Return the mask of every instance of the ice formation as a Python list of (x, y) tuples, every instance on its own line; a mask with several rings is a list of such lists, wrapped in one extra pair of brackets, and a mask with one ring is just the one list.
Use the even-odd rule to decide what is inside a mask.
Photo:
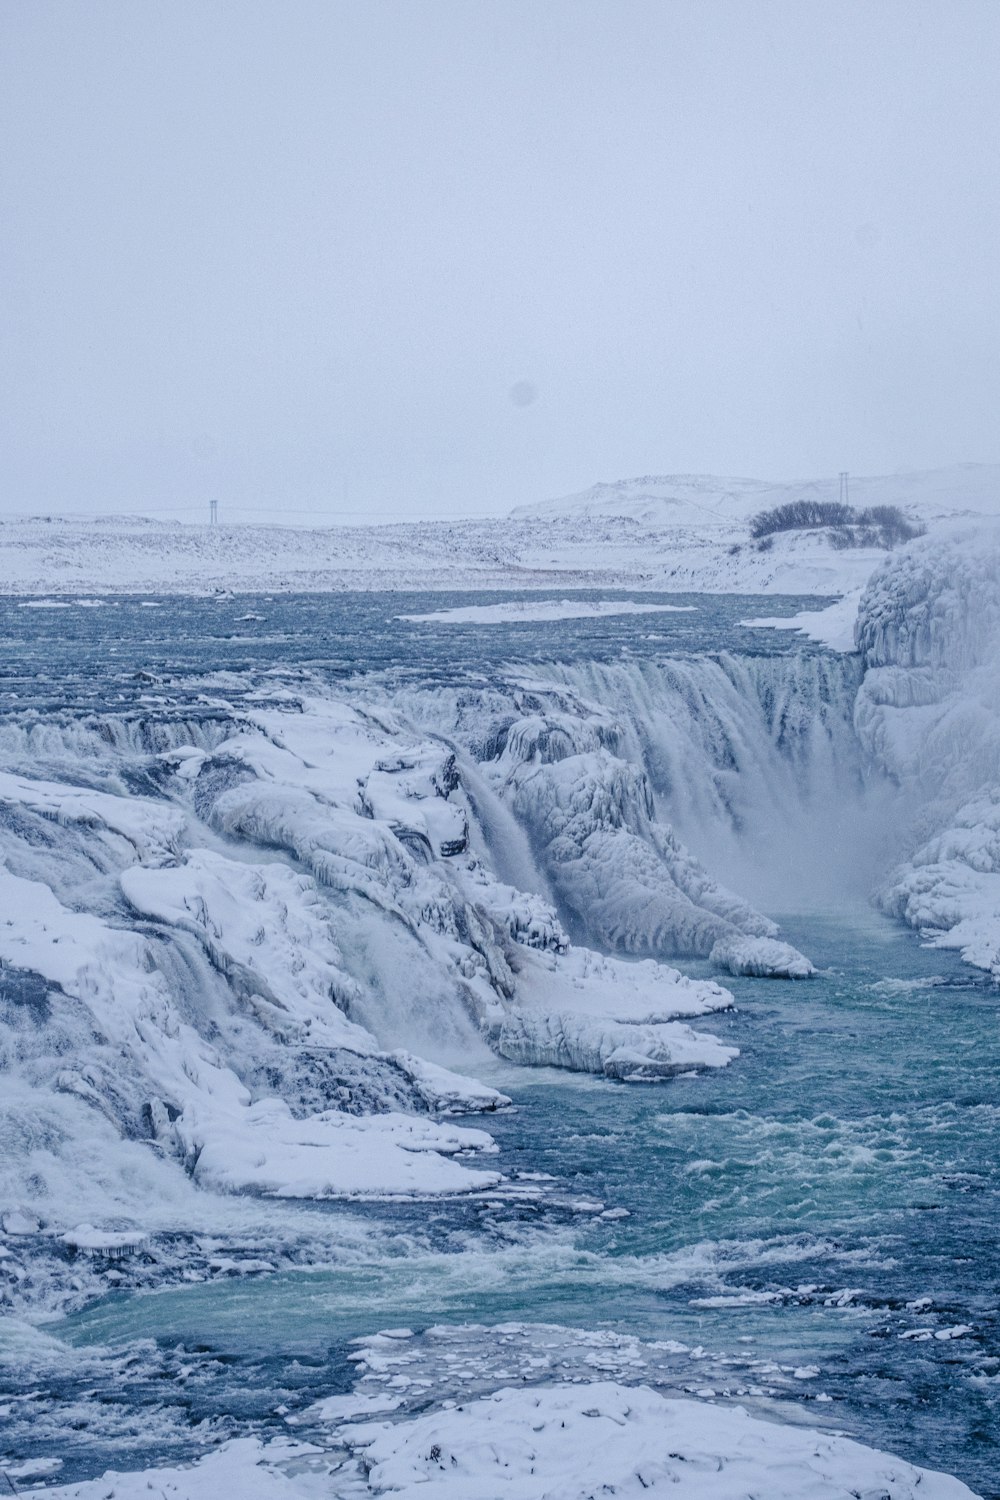
[(688, 845), (686, 834), (711, 847), (717, 867), (729, 865), (740, 847), (774, 835), (776, 808), (791, 814), (857, 798), (861, 777), (850, 712), (860, 673), (854, 658), (815, 657), (762, 659), (726, 657), (552, 667), (546, 676), (512, 681), (507, 687), (406, 689), (393, 700), (418, 724), (446, 733), (463, 747), (478, 773), (469, 793), (486, 819), (496, 801), (512, 811), (527, 840), (535, 867), (527, 877), (556, 899), (573, 935), (598, 947), (658, 958), (711, 955), (725, 972), (804, 978), (811, 970), (807, 960), (777, 938), (775, 923), (713, 877)]
[(789, 944), (766, 937), (741, 936), (723, 936), (714, 943), (709, 956), (710, 961), (719, 968), (732, 974), (756, 977), (802, 979), (810, 977), (816, 970), (811, 962)]

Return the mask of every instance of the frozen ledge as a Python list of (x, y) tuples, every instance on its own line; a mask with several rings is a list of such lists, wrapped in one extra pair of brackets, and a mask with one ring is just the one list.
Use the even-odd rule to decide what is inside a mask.
[(200, 1186), (223, 1192), (250, 1192), (283, 1198), (404, 1197), (462, 1193), (495, 1186), (503, 1175), (495, 1170), (470, 1170), (454, 1156), (497, 1152), (488, 1133), (400, 1113), (354, 1116), (331, 1110), (298, 1121), (282, 1099), (265, 1099), (225, 1116), (221, 1111), (202, 1111), (189, 1123), (186, 1111), (177, 1124), (196, 1162), (193, 1175)]
[(738, 1049), (720, 1042), (714, 1035), (698, 1032), (680, 1023), (646, 1024), (627, 1024), (570, 1012), (538, 1013), (518, 1010), (507, 1014), (494, 1043), (501, 1055), (526, 1066), (550, 1066), (600, 1074), (627, 1082), (648, 1082), (705, 1069), (724, 1067), (738, 1055)]

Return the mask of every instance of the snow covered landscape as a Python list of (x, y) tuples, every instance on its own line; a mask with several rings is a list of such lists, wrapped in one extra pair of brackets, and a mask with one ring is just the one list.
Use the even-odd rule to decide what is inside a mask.
[[(971, 1400), (969, 1422), (996, 1423), (997, 1314), (939, 1278), (930, 1291), (897, 1279), (889, 1219), (873, 1239), (808, 1207), (832, 1164), (840, 1214), (860, 1191), (883, 1193), (879, 1156), (916, 1162), (914, 1181), (975, 1179), (977, 1213), (1000, 1188), (923, 1138), (864, 1141), (849, 1108), (834, 1128), (804, 1093), (792, 1157), (735, 1212), (725, 1155), (749, 1152), (768, 1173), (774, 1147), (736, 1143), (767, 1108), (742, 1093), (757, 1066), (782, 1068), (768, 1015), (818, 1040), (845, 993), (837, 942), (807, 914), (877, 909), (913, 929), (897, 979), (873, 958), (848, 991), (902, 1021), (919, 996), (945, 1007), (950, 983), (993, 1019), (993, 997), (961, 973), (1000, 978), (1000, 736), (996, 711), (1000, 610), (1000, 529), (987, 512), (990, 475), (967, 470), (871, 491), (907, 503), (925, 533), (896, 549), (836, 549), (820, 527), (757, 553), (745, 526), (774, 488), (644, 480), (594, 490), (523, 522), (534, 549), (513, 599), (510, 555), (490, 555), (491, 523), (435, 528), (325, 534), (340, 572), (323, 571), (313, 533), (27, 520), (2, 525), (8, 675), (1, 709), (0, 1122), (0, 1364), (12, 1435), (0, 1473), (58, 1496), (209, 1495), (221, 1484), (248, 1495), (576, 1496), (666, 1488), (695, 1498), (973, 1495), (944, 1474), (903, 1414), (874, 1424), (840, 1355), (782, 1358), (771, 1323), (718, 1345), (736, 1320), (818, 1307), (841, 1343), (859, 1318), (884, 1319), (894, 1351), (961, 1349), (961, 1390), (941, 1365), (941, 1401)], [(168, 1321), (199, 1305), (225, 1321), (235, 1285), (247, 1317), (259, 1301), (271, 1359), (312, 1296), (347, 1310), (364, 1337), (325, 1392), (320, 1363), (298, 1403), (281, 1400), (282, 1376), (252, 1376), (274, 1414), (221, 1423), (222, 1395), (197, 1427), (160, 1408), (145, 1439), (138, 1414), (106, 1420), (92, 1398), (130, 1358), (141, 1367), (188, 1348), (170, 1381), (186, 1381), (206, 1356)], [(596, 1196), (559, 1119), (568, 1107), (607, 1132), (625, 1109), (652, 1141), (665, 1120), (679, 1129), (675, 1171), (702, 1206), (676, 1215), (669, 1253), (646, 1237), (643, 1197), (629, 1187), (636, 1136)], [(639, 1299), (676, 1287), (639, 1342), (623, 1342), (612, 1300), (622, 1277)], [(811, 1187), (749, 1231), (739, 1216), (804, 1173)], [(919, 1105), (913, 1130), (951, 1133), (950, 1095)], [(80, 1364), (81, 1394), (60, 1396), (55, 1369)], [(705, 1149), (683, 1139), (703, 1117), (724, 1133)], [(970, 969), (924, 970), (924, 958), (949, 949)], [(909, 1457), (886, 1457), (884, 1430), (899, 1430)], [(63, 1444), (72, 1409), (94, 1436)], [(988, 1456), (964, 1466), (987, 1496)], [(384, 1330), (379, 1305), (422, 1331)], [(609, 600), (605, 525), (618, 539)], [(373, 596), (388, 571), (412, 591)], [(550, 1316), (561, 1285), (568, 1327)], [(458, 1347), (476, 1380), (463, 1392)], [(594, 1296), (593, 1334), (579, 1323)]]
[[(468, 589), (554, 591), (585, 588), (765, 594), (844, 594), (863, 585), (883, 554), (876, 546), (831, 546), (830, 528), (782, 532), (763, 548), (751, 536), (750, 522), (755, 515), (803, 498), (833, 504), (838, 492), (836, 479), (781, 483), (670, 474), (597, 484), (589, 491), (494, 518), (318, 528), (246, 524), (213, 526), (156, 520), (148, 516), (13, 516), (0, 519), (0, 551), (5, 591), (37, 596), (144, 592), (152, 595), (229, 589), (262, 594), (349, 589)], [(925, 526), (964, 516), (996, 515), (1000, 465), (970, 464), (937, 471), (851, 479), (851, 502), (860, 507), (896, 506)]]

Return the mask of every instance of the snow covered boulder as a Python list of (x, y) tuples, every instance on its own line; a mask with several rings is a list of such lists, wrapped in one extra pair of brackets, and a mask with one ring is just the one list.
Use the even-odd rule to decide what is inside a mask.
[(794, 947), (777, 939), (746, 937), (740, 933), (719, 939), (714, 945), (709, 956), (711, 963), (731, 974), (751, 977), (797, 979), (808, 978), (816, 973), (814, 965)]

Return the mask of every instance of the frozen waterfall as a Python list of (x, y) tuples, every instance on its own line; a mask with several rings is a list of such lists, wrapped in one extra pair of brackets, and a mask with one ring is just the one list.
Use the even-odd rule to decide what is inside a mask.
[[(780, 656), (712, 655), (512, 668), (495, 680), (361, 677), (336, 685), (299, 671), (293, 687), (248, 673), (245, 691), (179, 710), (169, 703), (81, 717), (21, 715), (0, 729), (0, 818), (4, 831), (0, 941), (0, 1045), (11, 1079), (0, 1135), (7, 1144), (0, 1208), (39, 1226), (52, 1274), (30, 1284), (68, 1298), (58, 1234), (172, 1234), (174, 1248), (194, 1242), (205, 1198), (431, 1196), (492, 1188), (498, 1181), (490, 1135), (451, 1118), (505, 1108), (503, 1094), (470, 1076), (500, 1056), (526, 1065), (556, 1065), (631, 1083), (730, 1066), (737, 1051), (698, 1022), (732, 1004), (714, 979), (687, 979), (663, 960), (701, 957), (719, 974), (805, 979), (813, 966), (782, 938), (770, 913), (865, 893), (876, 844), (885, 862), (890, 820), (904, 777), (885, 749), (894, 733), (879, 710), (878, 679), (861, 659), (806, 651)], [(79, 1189), (79, 1142), (89, 1142), (102, 1167)]]

